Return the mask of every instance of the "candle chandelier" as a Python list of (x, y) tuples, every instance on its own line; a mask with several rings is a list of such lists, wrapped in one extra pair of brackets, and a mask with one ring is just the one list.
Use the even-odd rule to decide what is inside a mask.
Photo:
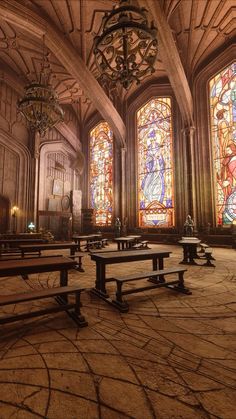
[(110, 14), (106, 13), (103, 19), (101, 35), (94, 38), (94, 43), (93, 50), (95, 57), (96, 64), (101, 74), (101, 79), (108, 79), (111, 81), (120, 83), (127, 90), (134, 81), (139, 84), (142, 79), (155, 71), (154, 66), (158, 51), (157, 31), (153, 26), (153, 24), (149, 25), (146, 14), (146, 9), (131, 5), (129, 0), (120, 0), (119, 5), (114, 7)]
[(50, 73), (46, 67), (45, 62), (45, 57), (43, 54), (43, 61), (40, 72), (39, 81), (33, 82), (25, 87), (25, 92), (24, 97), (17, 102), (18, 109), (26, 119), (31, 129), (39, 132), (42, 137), (44, 135), (46, 130), (55, 126), (58, 122), (63, 120), (64, 116), (64, 112), (60, 105), (59, 105), (57, 93), (49, 83), (49, 79)]

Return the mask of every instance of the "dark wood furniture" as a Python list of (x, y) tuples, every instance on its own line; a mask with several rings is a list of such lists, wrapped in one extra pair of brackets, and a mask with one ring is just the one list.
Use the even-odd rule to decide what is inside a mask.
[(106, 266), (112, 264), (117, 264), (131, 262), (136, 262), (146, 260), (152, 260), (152, 266), (154, 272), (158, 269), (162, 270), (164, 267), (164, 258), (170, 257), (171, 251), (164, 251), (147, 249), (140, 252), (135, 251), (137, 250), (130, 250), (106, 252), (91, 253), (90, 255), (92, 260), (96, 262), (96, 278), (95, 287), (91, 291), (98, 296), (109, 303), (114, 305), (108, 294), (106, 290), (106, 282), (115, 280), (112, 278), (106, 278)]
[[(113, 302), (121, 312), (126, 312), (130, 309), (128, 303), (123, 300), (122, 296), (162, 287), (168, 288), (173, 290), (179, 292), (186, 294), (191, 294), (191, 292), (185, 287), (184, 282), (184, 273), (187, 269), (183, 268), (175, 267), (171, 268), (153, 271), (144, 272), (127, 276), (121, 277), (113, 277), (117, 285), (116, 300), (113, 300)], [(151, 279), (152, 285), (151, 284), (144, 286), (130, 289), (126, 290), (122, 290), (122, 285), (129, 282), (142, 280), (147, 278)], [(177, 274), (177, 279), (171, 280), (167, 282), (164, 277), (172, 274)]]
[[(57, 287), (49, 288), (38, 290), (30, 290), (29, 292), (17, 294), (0, 296), (0, 306), (3, 306), (21, 303), (23, 302), (39, 300), (40, 299), (56, 297), (60, 304), (58, 306), (50, 307), (40, 310), (33, 311), (16, 315), (6, 316), (0, 318), (0, 324), (4, 324), (16, 321), (30, 318), (38, 316), (62, 311), (66, 311), (73, 319), (77, 323), (79, 327), (84, 327), (88, 324), (83, 315), (81, 315), (80, 308), (81, 305), (80, 300), (80, 293), (85, 290), (76, 286), (67, 286), (65, 287)], [(75, 294), (75, 302), (69, 303), (63, 297), (67, 296), (70, 294)]]
[(35, 245), (21, 245), (20, 248), (22, 257), (24, 257), (27, 253), (31, 254), (34, 253), (38, 253), (40, 257), (41, 255), (41, 251), (46, 250), (52, 250), (69, 249), (70, 251), (70, 257), (77, 261), (77, 266), (74, 268), (81, 272), (84, 272), (84, 269), (82, 267), (82, 257), (85, 256), (81, 253), (75, 253), (78, 248), (78, 245), (73, 242), (61, 242), (59, 243), (50, 243)]
[[(60, 287), (68, 287), (68, 270), (73, 268), (77, 263), (69, 258), (61, 256), (52, 257), (9, 260), (2, 260), (0, 263), (0, 277), (4, 277), (20, 275), (26, 278), (29, 274), (38, 273), (60, 271)], [(23, 298), (27, 298), (23, 301), (45, 298), (48, 296), (52, 296), (49, 291), (45, 290), (45, 292), (39, 295), (35, 290), (26, 293), (25, 297), (20, 294), (20, 298), (17, 293), (9, 296), (0, 296), (1, 305), (12, 304), (20, 302), (20, 299), (23, 303), (22, 297)], [(60, 290), (54, 291), (58, 296), (57, 301), (64, 306), (63, 310), (68, 310), (65, 306), (67, 303), (67, 295), (71, 293), (71, 289), (64, 290), (63, 297), (59, 297), (61, 293)], [(78, 295), (84, 288), (77, 287)], [(79, 315), (78, 308), (76, 306), (75, 315)], [(83, 323), (84, 319), (77, 317), (79, 322)], [(31, 318), (31, 312), (25, 315)], [(79, 302), (78, 300), (79, 296), (77, 296), (77, 301), (76, 305), (77, 306)], [(39, 313), (34, 315), (41, 315)]]
[(117, 244), (117, 247), (118, 251), (121, 250), (130, 249), (135, 242), (135, 238), (131, 237), (120, 237), (118, 238), (114, 238), (114, 240)]
[(202, 240), (195, 238), (187, 238), (179, 241), (179, 244), (181, 244), (183, 249), (183, 260), (179, 263), (184, 264), (197, 265), (197, 264), (194, 259), (199, 258), (199, 257), (197, 254), (197, 248)]
[(60, 286), (67, 286), (68, 282), (68, 270), (74, 268), (76, 262), (67, 257), (60, 256), (53, 257), (39, 258), (33, 258), (10, 260), (1, 260), (0, 265), (0, 277), (3, 277), (19, 275), (27, 275), (35, 273), (51, 272), (56, 271), (60, 271)]
[[(188, 264), (202, 266), (215, 267), (215, 265), (210, 261), (215, 260), (213, 256), (212, 255), (212, 248), (211, 248), (207, 245), (205, 243), (201, 243), (201, 240), (196, 238), (187, 238), (179, 241), (183, 248), (183, 260), (179, 263), (182, 264)], [(207, 261), (203, 264), (200, 264), (195, 261), (195, 259), (204, 259)], [(197, 247), (200, 246), (201, 250), (197, 253)], [(200, 257), (199, 254), (203, 254)]]
[(39, 254), (44, 250), (52, 250), (69, 249), (70, 251), (70, 255), (74, 256), (77, 249), (78, 249), (78, 245), (73, 242), (63, 242), (55, 243), (51, 242), (53, 243), (38, 244), (34, 244), (30, 245), (28, 244), (20, 245), (19, 247), (21, 251), (22, 257), (24, 257), (26, 253), (33, 253), (38, 252)]
[(78, 246), (78, 250), (81, 251), (81, 242), (85, 241), (86, 242), (85, 246), (86, 250), (89, 250), (90, 247), (89, 246), (90, 243), (96, 241), (101, 242), (102, 238), (101, 234), (97, 233), (98, 234), (80, 235), (73, 235), (72, 238), (77, 244)]
[(8, 252), (14, 251), (17, 249), (19, 249), (19, 246), (25, 244), (31, 244), (29, 245), (36, 244), (41, 244), (47, 242), (43, 239), (39, 239), (35, 238), (30, 239), (28, 238), (23, 238), (19, 239), (0, 239), (0, 253), (10, 251)]

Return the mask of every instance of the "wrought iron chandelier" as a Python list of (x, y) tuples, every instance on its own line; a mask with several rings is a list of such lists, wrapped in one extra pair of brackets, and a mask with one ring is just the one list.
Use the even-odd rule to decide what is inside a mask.
[(31, 129), (39, 132), (42, 137), (44, 135), (46, 130), (55, 126), (58, 122), (63, 120), (64, 116), (64, 112), (60, 105), (59, 105), (57, 93), (53, 88), (48, 82), (49, 76), (46, 72), (45, 63), (43, 58), (42, 68), (38, 82), (33, 82), (25, 87), (25, 93), (24, 97), (17, 102), (18, 109), (24, 116), (28, 122)]
[(106, 13), (103, 19), (102, 26), (102, 35), (94, 37), (94, 44), (93, 51), (95, 56), (96, 64), (101, 74), (101, 79), (108, 79), (114, 82), (120, 82), (126, 90), (135, 80), (138, 85), (145, 76), (154, 72), (154, 65), (158, 52), (157, 31), (153, 26), (153, 24), (149, 25), (146, 14), (146, 9), (131, 5), (129, 0), (120, 0), (119, 5), (114, 7), (110, 14)]

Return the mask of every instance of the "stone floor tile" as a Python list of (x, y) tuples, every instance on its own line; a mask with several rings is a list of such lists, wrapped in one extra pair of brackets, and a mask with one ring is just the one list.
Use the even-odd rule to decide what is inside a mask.
[(95, 403), (80, 397), (69, 394), (63, 393), (59, 391), (52, 390), (50, 395), (49, 406), (47, 415), (47, 419), (78, 419), (82, 418), (87, 419), (99, 419), (98, 405)]
[(118, 379), (121, 379), (125, 381), (129, 381), (137, 384), (137, 380), (132, 370), (127, 362), (121, 357), (117, 355), (105, 354), (84, 354), (84, 358), (88, 363), (92, 372), (100, 376), (105, 377), (110, 377)]
[(158, 393), (153, 391), (148, 390), (147, 393), (149, 397), (156, 415), (157, 419), (204, 419), (208, 418), (208, 414), (201, 409), (199, 403), (199, 406), (195, 406), (187, 405), (186, 402), (182, 402), (174, 398), (169, 397)]
[(93, 353), (110, 354), (114, 354), (118, 351), (114, 348), (115, 347), (108, 342), (107, 342), (101, 339), (90, 340), (88, 339), (83, 339), (81, 340), (77, 340), (75, 343), (81, 353)]
[(236, 390), (230, 389), (224, 389), (222, 390), (214, 390), (210, 392), (202, 392), (196, 395), (199, 400), (206, 411), (207, 410), (210, 414), (217, 416), (217, 418), (224, 419), (236, 419), (236, 402), (235, 404), (236, 396)]
[(50, 389), (59, 390), (63, 393), (69, 393), (74, 395), (79, 396), (91, 401), (97, 401), (96, 391), (93, 379), (91, 375), (87, 373), (83, 373), (75, 371), (57, 370), (49, 370), (50, 380)]
[(81, 353), (57, 353), (56, 355), (53, 353), (47, 353), (42, 355), (44, 361), (47, 367), (48, 368), (53, 369), (78, 371), (83, 372), (87, 372), (88, 368), (86, 363)]
[(132, 418), (139, 419), (153, 419), (152, 409), (150, 409), (150, 405), (145, 393), (139, 386), (132, 384), (115, 380), (108, 378), (104, 378), (101, 382), (99, 387), (99, 391), (101, 403), (107, 406), (112, 407), (117, 406), (117, 410), (123, 414), (125, 414)]

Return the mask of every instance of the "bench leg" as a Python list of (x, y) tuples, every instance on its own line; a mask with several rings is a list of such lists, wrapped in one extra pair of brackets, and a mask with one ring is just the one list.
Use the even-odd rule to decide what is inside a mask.
[[(64, 269), (60, 271), (60, 285), (61, 287), (69, 285), (68, 284), (68, 271)], [(68, 297), (69, 296), (65, 295), (62, 300), (66, 303), (68, 302)]]
[(210, 253), (205, 253), (205, 256), (207, 260), (206, 263), (205, 263), (201, 266), (205, 266), (214, 267), (216, 266), (211, 262), (211, 260), (215, 260)]
[(192, 293), (189, 289), (185, 287), (184, 282), (184, 274), (183, 272), (179, 272), (178, 275), (178, 284), (172, 288), (174, 290), (178, 292), (180, 292), (186, 294), (191, 295)]
[(80, 309), (81, 305), (80, 298), (81, 291), (76, 291), (75, 296), (75, 306), (74, 313), (75, 317), (74, 318), (77, 323), (80, 327), (84, 327), (88, 325), (87, 321), (86, 321), (84, 316), (81, 313)]
[(117, 306), (120, 311), (123, 312), (127, 312), (129, 311), (129, 307), (128, 303), (124, 302), (122, 298), (122, 283), (117, 281), (116, 284), (117, 285), (116, 300), (113, 300), (112, 303)]
[(76, 256), (79, 260), (78, 261), (78, 265), (76, 266), (76, 270), (80, 271), (81, 272), (85, 272), (83, 268), (82, 267), (82, 256)]

